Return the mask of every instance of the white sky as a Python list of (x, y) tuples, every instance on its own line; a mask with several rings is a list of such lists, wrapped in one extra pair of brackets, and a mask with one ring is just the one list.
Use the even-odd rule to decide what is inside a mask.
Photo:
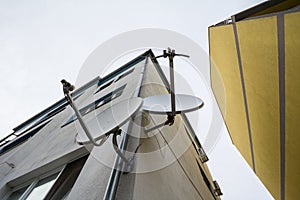
[[(147, 1), (138, 0), (124, 1), (92, 1), (66, 0), (62, 1), (52, 0), (39, 1), (35, 0), (19, 1), (11, 0), (9, 1), (0, 1), (0, 83), (1, 90), (0, 107), (0, 138), (12, 132), (12, 128), (16, 126), (53, 103), (62, 98), (60, 81), (63, 77), (71, 82), (75, 82), (80, 67), (91, 52), (102, 43), (113, 36), (124, 32), (140, 28), (162, 28), (178, 32), (190, 38), (200, 45), (204, 50), (208, 52), (208, 26), (219, 22), (237, 13), (263, 1), (260, 0), (234, 0), (220, 1), (188, 0), (184, 1), (170, 0), (161, 1), (157, 0)], [(238, 199), (272, 199), (231, 143), (225, 128), (221, 133), (221, 137), (215, 148), (209, 155), (209, 163), (214, 177), (219, 183), (224, 194), (223, 199), (233, 200)]]

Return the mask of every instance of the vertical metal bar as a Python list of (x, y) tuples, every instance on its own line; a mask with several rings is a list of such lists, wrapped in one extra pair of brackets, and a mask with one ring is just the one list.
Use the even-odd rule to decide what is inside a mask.
[(24, 200), (28, 197), (35, 187), (39, 180), (37, 177), (30, 185), (22, 195), (19, 199), (22, 200)]
[(279, 83), (279, 92), (280, 112), (280, 188), (281, 200), (285, 200), (285, 53), (284, 26), (284, 16), (285, 15), (281, 14), (277, 16), (278, 48), (278, 61)]
[(171, 89), (170, 87), (171, 99), (171, 108), (172, 112), (171, 115), (174, 116), (175, 116), (176, 112), (175, 99), (175, 94), (174, 79), (174, 71), (173, 60), (173, 56), (171, 55), (169, 56), (170, 72), (170, 83)]
[(235, 17), (233, 16), (232, 18), (234, 35), (235, 37), (236, 50), (237, 52), (239, 69), (241, 80), (242, 89), (243, 93), (244, 103), (246, 115), (247, 124), (248, 132), (250, 147), (251, 156), (252, 162), (252, 167), (254, 172), (256, 173), (254, 151), (252, 139), (251, 127), (249, 115), (248, 104), (247, 98), (246, 89), (244, 78), (243, 68), (242, 63), (242, 58), (241, 58), (239, 42), (238, 34), (237, 30)]

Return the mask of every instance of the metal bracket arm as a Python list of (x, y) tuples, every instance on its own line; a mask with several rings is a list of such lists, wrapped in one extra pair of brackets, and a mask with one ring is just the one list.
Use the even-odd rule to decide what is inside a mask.
[(169, 48), (168, 47), (168, 51), (166, 50), (163, 51), (163, 55), (157, 56), (156, 58), (164, 57), (164, 58), (168, 57), (169, 58), (170, 74), (170, 85), (171, 103), (171, 107), (172, 113), (170, 115), (174, 116), (176, 115), (176, 111), (175, 94), (174, 77), (174, 64), (173, 60), (175, 56), (178, 56), (189, 57), (188, 55), (180, 54), (176, 54), (174, 48), (173, 50)]
[(90, 132), (83, 119), (81, 114), (71, 96), (69, 92), (74, 90), (75, 88), (75, 87), (63, 79), (61, 82), (63, 85), (63, 90), (66, 100), (67, 100), (74, 111), (78, 119), (81, 126), (92, 144), (96, 146), (100, 146), (104, 143), (111, 133), (104, 134), (98, 139), (101, 139), (99, 143), (96, 142), (92, 136)]
[(173, 125), (173, 124), (175, 120), (175, 116), (171, 115), (168, 115), (167, 120), (164, 122), (148, 129), (145, 129), (144, 132), (147, 133), (162, 127), (168, 125), (170, 126)]

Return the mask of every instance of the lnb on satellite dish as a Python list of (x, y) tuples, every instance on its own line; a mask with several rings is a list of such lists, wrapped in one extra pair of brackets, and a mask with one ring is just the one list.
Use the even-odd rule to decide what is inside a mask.
[(64, 79), (62, 79), (61, 82), (63, 85), (63, 87), (64, 93), (72, 91), (75, 89), (75, 86), (71, 84)]

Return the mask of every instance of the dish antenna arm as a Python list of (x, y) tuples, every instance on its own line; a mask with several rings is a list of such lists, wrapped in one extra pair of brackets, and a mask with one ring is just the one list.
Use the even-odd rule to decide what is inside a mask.
[(70, 91), (72, 91), (75, 89), (74, 85), (71, 85), (70, 83), (63, 79), (61, 82), (63, 85), (63, 91), (66, 99), (69, 103), (70, 105), (73, 109), (78, 119), (80, 124), (87, 136), (91, 143), (96, 146), (100, 146), (103, 145), (110, 135), (110, 134), (114, 134), (113, 135), (112, 139), (113, 147), (116, 152), (121, 158), (125, 163), (129, 163), (129, 161), (124, 155), (119, 148), (117, 142), (117, 135), (119, 135), (121, 134), (121, 130), (117, 127), (113, 130), (100, 136), (100, 140), (99, 143), (96, 142), (92, 136), (89, 129), (86, 125), (81, 114), (72, 98), (70, 94)]
[(173, 117), (173, 123), (174, 121), (174, 116), (176, 115), (176, 111), (175, 94), (174, 77), (174, 62), (173, 60), (175, 56), (178, 56), (190, 58), (189, 57), (188, 55), (180, 54), (176, 54), (174, 49), (168, 48), (167, 50), (163, 50), (163, 54), (159, 56), (155, 57), (158, 58), (162, 58), (160, 57), (167, 58), (168, 56), (169, 60), (170, 76), (170, 85), (171, 103), (171, 108), (172, 112), (169, 114), (168, 115), (168, 120), (169, 118), (172, 119)]
[(110, 134), (114, 133), (114, 131), (101, 135), (99, 139), (100, 139), (99, 143), (96, 142), (92, 136), (90, 132), (88, 127), (86, 125), (81, 114), (72, 98), (70, 94), (70, 91), (72, 91), (75, 89), (74, 85), (71, 85), (70, 83), (63, 79), (61, 82), (63, 86), (63, 89), (64, 95), (66, 99), (74, 111), (76, 115), (81, 126), (92, 144), (96, 146), (101, 146), (106, 141)]

